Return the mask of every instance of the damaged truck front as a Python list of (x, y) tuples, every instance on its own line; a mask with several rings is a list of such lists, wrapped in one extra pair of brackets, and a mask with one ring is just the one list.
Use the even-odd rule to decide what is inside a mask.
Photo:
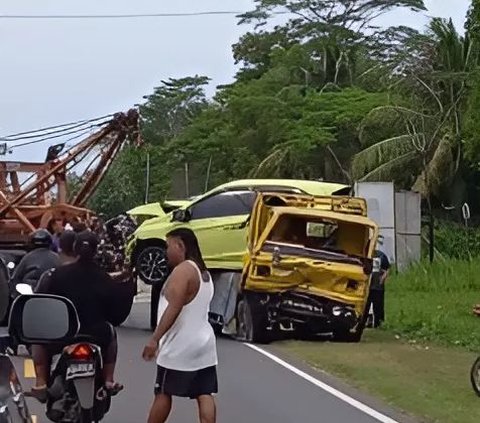
[(374, 222), (366, 217), (367, 209), (365, 200), (351, 197), (319, 197), (262, 193), (258, 196), (250, 220), (248, 251), (236, 300), (236, 331), (239, 338), (251, 342), (269, 342), (281, 331), (290, 331), (306, 335), (331, 334), (335, 340), (350, 342), (359, 342), (365, 326), (370, 275), (372, 271), (372, 260), (378, 236), (378, 228)]

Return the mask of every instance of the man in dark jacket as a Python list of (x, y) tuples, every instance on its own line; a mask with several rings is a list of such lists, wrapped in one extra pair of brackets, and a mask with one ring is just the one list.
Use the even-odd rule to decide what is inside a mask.
[[(104, 363), (103, 371), (105, 382), (105, 388), (113, 395), (124, 389), (122, 385), (114, 382), (113, 378), (117, 355), (117, 340), (116, 333), (112, 325), (120, 324), (119, 319), (126, 318), (133, 302), (133, 292), (129, 283), (118, 283), (95, 262), (99, 240), (95, 234), (89, 231), (85, 231), (74, 236), (73, 253), (77, 258), (72, 262), (58, 267), (50, 273), (49, 280), (43, 283), (42, 292), (68, 298), (74, 305), (77, 311), (81, 328), (80, 333), (90, 335), (101, 346)], [(46, 387), (52, 356), (56, 351), (50, 350), (41, 345), (34, 345), (32, 349), (37, 378), (35, 386), (25, 395), (34, 397), (41, 402), (46, 402)]]
[(44, 272), (59, 265), (60, 261), (58, 254), (51, 251), (52, 243), (52, 237), (46, 229), (39, 229), (32, 234), (31, 243), (33, 250), (28, 253), (24, 256), (15, 270), (11, 282), (11, 292), (13, 297), (17, 296), (15, 288), (18, 284), (23, 283), (28, 284), (35, 290), (37, 283)]
[[(390, 267), (390, 263), (388, 257), (379, 249), (375, 250), (374, 267), (371, 277), (369, 297), (367, 307), (367, 311), (369, 311), (371, 306), (373, 307), (373, 327), (377, 328), (382, 324), (385, 319), (385, 281), (388, 275)], [(383, 238), (379, 238), (379, 245), (383, 245)]]
[[(74, 250), (74, 243), (75, 243), (77, 234), (73, 231), (67, 230), (60, 235), (59, 240), (59, 264), (61, 266), (70, 264), (76, 261), (77, 257)], [(51, 268), (42, 274), (36, 286), (35, 293), (48, 293), (51, 277), (53, 272), (56, 268)]]

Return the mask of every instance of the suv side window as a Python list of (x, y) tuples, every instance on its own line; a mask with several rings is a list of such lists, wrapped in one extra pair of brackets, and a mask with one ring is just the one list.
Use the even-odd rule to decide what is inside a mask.
[(223, 192), (209, 197), (195, 204), (189, 209), (192, 220), (196, 219), (213, 218), (231, 216), (247, 215), (251, 213), (256, 197), (256, 193), (252, 191), (233, 191), (229, 192)]

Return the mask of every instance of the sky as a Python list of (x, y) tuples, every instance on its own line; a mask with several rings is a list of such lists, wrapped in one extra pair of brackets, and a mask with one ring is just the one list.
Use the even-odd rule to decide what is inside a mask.
[[(237, 25), (235, 16), (199, 16), (201, 17), (100, 20), (20, 20), (0, 19), (0, 137), (43, 127), (102, 116), (113, 112), (124, 111), (141, 102), (143, 96), (149, 94), (162, 80), (196, 74), (209, 76), (213, 81), (208, 93), (213, 93), (216, 85), (231, 82), (236, 70), (230, 48), (249, 27)], [(85, 0), (78, 2), (59, 0), (0, 0), (0, 15), (25, 14), (111, 14), (181, 12), (216, 10), (246, 11), (252, 9), (253, 0), (180, 0), (172, 2), (153, 0)], [(451, 17), (461, 31), (470, 0), (425, 0), (431, 16)], [(428, 21), (428, 17), (404, 11), (397, 11), (381, 18), (380, 25), (406, 24), (421, 29)], [(40, 161), (44, 159), (48, 142), (40, 147), (22, 148), (7, 156), (9, 160)]]

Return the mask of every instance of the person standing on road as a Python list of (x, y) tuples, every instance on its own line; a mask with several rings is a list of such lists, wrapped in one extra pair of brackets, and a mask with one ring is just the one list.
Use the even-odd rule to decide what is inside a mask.
[(53, 251), (58, 253), (59, 249), (59, 243), (60, 237), (64, 230), (63, 219), (53, 218), (48, 222), (47, 229), (49, 231), (52, 236), (52, 249)]
[(378, 242), (379, 246), (375, 253), (374, 260), (377, 262), (371, 276), (370, 289), (367, 310), (369, 310), (372, 305), (373, 311), (373, 327), (377, 328), (385, 321), (385, 282), (388, 276), (390, 265), (388, 257), (380, 249), (380, 247), (383, 243), (383, 238), (379, 238)]
[(196, 399), (199, 407), (199, 418), (201, 423), (216, 423), (216, 408), (213, 394), (218, 393), (218, 387), (216, 367), (218, 362), (215, 336), (208, 318), (210, 304), (214, 290), (212, 279), (207, 270), (201, 254), (196, 236), (190, 229), (178, 228), (167, 234), (167, 254), (169, 262), (173, 269), (161, 292), (158, 309), (159, 322), (154, 334), (144, 349), (143, 358), (148, 361), (157, 356), (157, 374), (154, 393), (155, 397), (148, 419), (148, 423), (164, 423), (170, 414), (173, 396)]

